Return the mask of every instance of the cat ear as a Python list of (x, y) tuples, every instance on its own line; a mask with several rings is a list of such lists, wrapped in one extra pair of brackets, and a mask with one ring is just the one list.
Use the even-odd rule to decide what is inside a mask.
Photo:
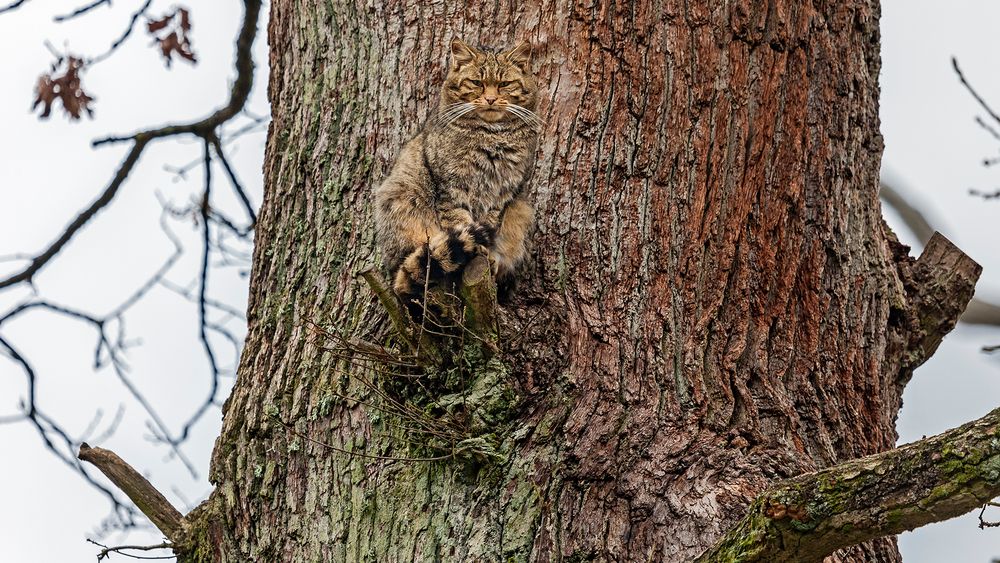
[(473, 62), (477, 55), (477, 51), (459, 39), (454, 39), (451, 44), (452, 60), (452, 65), (453, 69), (457, 69), (466, 64)]
[(531, 55), (532, 47), (531, 43), (527, 41), (523, 41), (505, 55), (506, 59), (524, 70), (528, 70)]

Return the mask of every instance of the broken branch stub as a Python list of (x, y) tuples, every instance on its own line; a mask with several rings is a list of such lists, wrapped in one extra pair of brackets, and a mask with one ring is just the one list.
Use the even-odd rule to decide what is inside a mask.
[(122, 490), (167, 538), (173, 542), (179, 541), (183, 529), (183, 516), (149, 481), (112, 451), (101, 448), (93, 448), (84, 442), (80, 447), (78, 458), (94, 465), (113, 483)]
[(486, 256), (480, 255), (473, 259), (466, 267), (463, 273), (461, 293), (466, 310), (465, 321), (470, 329), (488, 342), (492, 342), (496, 339), (497, 327), (497, 303), (496, 286), (493, 279), (489, 262)]

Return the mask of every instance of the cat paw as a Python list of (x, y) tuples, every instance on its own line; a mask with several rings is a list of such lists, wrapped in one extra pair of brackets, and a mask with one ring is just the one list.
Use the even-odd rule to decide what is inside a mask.
[(470, 223), (452, 229), (449, 238), (449, 252), (454, 258), (457, 263), (466, 263), (477, 255), (488, 255), (490, 246), (492, 246), (495, 234), (492, 228), (476, 223)]
[(488, 248), (492, 246), (495, 238), (495, 230), (492, 228), (486, 225), (478, 223), (473, 223), (467, 227), (470, 235), (475, 242), (480, 246)]

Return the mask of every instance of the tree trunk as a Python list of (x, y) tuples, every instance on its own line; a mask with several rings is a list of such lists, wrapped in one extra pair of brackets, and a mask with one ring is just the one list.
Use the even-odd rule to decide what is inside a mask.
[[(265, 199), (259, 221), (249, 304), (249, 335), (212, 464), (213, 497), (200, 510), (213, 516), (190, 557), (232, 561), (682, 561), (695, 559), (741, 517), (768, 483), (893, 447), (902, 387), (954, 322), (962, 295), (928, 297), (921, 271), (882, 223), (877, 195), (882, 140), (878, 128), (879, 8), (877, 0), (729, 2), (699, 0), (622, 3), (481, 1), (374, 3), (273, 0), (269, 31), (272, 117), (265, 166)], [(446, 409), (444, 397), (391, 390), (390, 370), (322, 331), (396, 349), (385, 310), (355, 273), (379, 262), (373, 235), (371, 195), (400, 148), (436, 104), (452, 37), (494, 45), (534, 42), (544, 124), (530, 193), (537, 219), (531, 257), (510, 305), (502, 309), (498, 354), (470, 359), (461, 369), (462, 408)], [(894, 539), (883, 539), (840, 551), (835, 561), (899, 561)], [(443, 437), (425, 429), (460, 419), (469, 424)], [(409, 420), (390, 400), (424, 409)]]

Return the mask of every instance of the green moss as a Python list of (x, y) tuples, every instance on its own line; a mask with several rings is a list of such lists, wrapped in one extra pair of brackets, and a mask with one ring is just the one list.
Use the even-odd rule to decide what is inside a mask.
[(908, 511), (900, 508), (892, 509), (884, 513), (883, 518), (886, 526), (892, 526), (901, 521), (907, 516)]
[(224, 525), (223, 511), (218, 510), (217, 499), (213, 496), (193, 510), (185, 518), (187, 525), (181, 539), (175, 542), (174, 550), (179, 563), (214, 563), (218, 561), (216, 542), (211, 538), (219, 533), (217, 528)]

